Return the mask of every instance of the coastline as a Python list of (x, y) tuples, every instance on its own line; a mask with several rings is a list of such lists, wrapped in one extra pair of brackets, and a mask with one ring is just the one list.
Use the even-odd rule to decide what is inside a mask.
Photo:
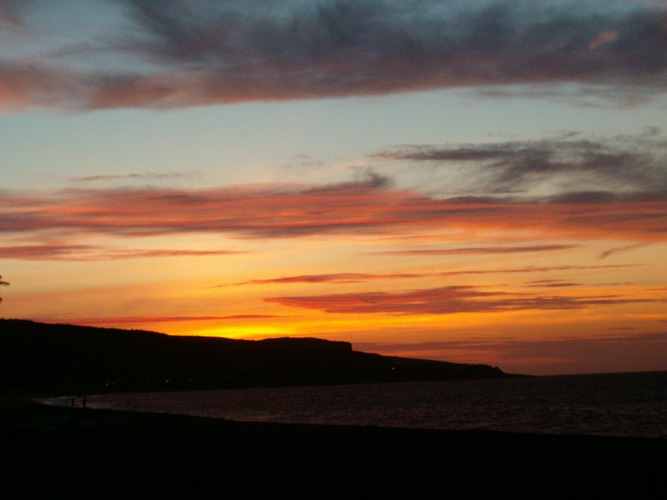
[(368, 494), (396, 497), (426, 498), (453, 495), (491, 494), (503, 498), (534, 498), (575, 492), (596, 497), (625, 490), (643, 498), (655, 498), (667, 467), (667, 440), (658, 439), (519, 434), (484, 431), (441, 431), (367, 427), (239, 422), (186, 416), (46, 406), (21, 398), (4, 398), (0, 420), (3, 462), (1, 481), (10, 498), (46, 498), (59, 491), (71, 497), (106, 498), (136, 498), (155, 494), (171, 497), (233, 497), (295, 495), (322, 498), (353, 497)]

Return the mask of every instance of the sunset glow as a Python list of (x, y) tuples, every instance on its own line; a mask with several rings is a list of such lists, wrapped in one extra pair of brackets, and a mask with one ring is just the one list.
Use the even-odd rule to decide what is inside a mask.
[(0, 276), (12, 285), (2, 288), (2, 317), (230, 338), (309, 337), (351, 341), (355, 349), (390, 355), (496, 365), (508, 372), (540, 374), (659, 370), (667, 368), (667, 3), (638, 0), (627, 1), (331, 2), (159, 2), (102, 0), (93, 2), (0, 2)]

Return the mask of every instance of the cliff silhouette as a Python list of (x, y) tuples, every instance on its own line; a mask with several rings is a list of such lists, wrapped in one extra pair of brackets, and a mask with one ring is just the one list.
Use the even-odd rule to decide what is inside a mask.
[(492, 378), (507, 377), (499, 368), (486, 365), (454, 363), (385, 356), (353, 350), (350, 343), (309, 338), (280, 338), (255, 341), (205, 337), (173, 336), (148, 331), (99, 328), (60, 324), (47, 324), (24, 320), (0, 320), (0, 388), (6, 391), (57, 394), (237, 388), (247, 387), (313, 385)]

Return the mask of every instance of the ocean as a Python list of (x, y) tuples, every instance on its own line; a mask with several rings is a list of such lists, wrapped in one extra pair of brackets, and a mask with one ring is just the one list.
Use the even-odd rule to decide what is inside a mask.
[[(264, 388), (202, 391), (117, 394), (87, 396), (87, 406), (91, 408), (182, 414), (243, 421), (347, 425), (456, 430), (479, 429), (512, 432), (648, 437), (667, 439), (667, 372), (558, 376), (478, 380), (276, 388)], [(59, 398), (48, 401), (52, 404), (66, 404), (69, 398)]]

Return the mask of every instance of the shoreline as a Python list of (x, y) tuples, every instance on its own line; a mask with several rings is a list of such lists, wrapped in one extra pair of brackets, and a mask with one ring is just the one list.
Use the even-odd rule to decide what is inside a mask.
[(54, 490), (63, 491), (67, 496), (101, 498), (134, 498), (158, 493), (171, 497), (198, 497), (304, 495), (316, 498), (341, 498), (363, 493), (393, 497), (408, 496), (413, 498), (438, 497), (454, 494), (492, 494), (497, 497), (526, 498), (577, 492), (599, 497), (605, 492), (631, 491), (636, 497), (655, 498), (654, 488), (663, 481), (667, 463), (667, 439), (502, 433), (493, 431), (448, 431), (323, 425), (240, 422), (189, 416), (49, 406), (20, 399), (3, 402), (0, 423), (3, 456), (2, 483), (12, 498), (52, 497)]

